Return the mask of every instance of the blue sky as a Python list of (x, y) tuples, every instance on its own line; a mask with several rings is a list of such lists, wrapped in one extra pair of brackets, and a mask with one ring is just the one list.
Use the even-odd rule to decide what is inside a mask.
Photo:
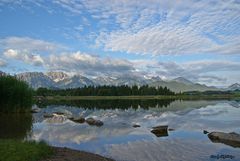
[(240, 0), (234, 0), (223, 1), (219, 0), (207, 0), (203, 1), (193, 0), (172, 1), (158, 0), (56, 0), (49, 1), (43, 0), (0, 0), (0, 70), (13, 74), (16, 73), (34, 71), (63, 71), (74, 74), (80, 74), (91, 77), (100, 76), (127, 76), (131, 75), (148, 77), (159, 76), (163, 79), (171, 79), (181, 76), (195, 82), (203, 83), (208, 85), (225, 86), (240, 81)]

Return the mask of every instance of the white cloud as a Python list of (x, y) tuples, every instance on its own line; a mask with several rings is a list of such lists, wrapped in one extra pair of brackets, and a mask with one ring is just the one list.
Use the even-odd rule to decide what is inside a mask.
[(114, 21), (111, 17), (116, 17), (115, 22), (121, 26), (117, 29), (112, 31), (102, 32), (97, 41), (97, 44), (102, 44), (106, 50), (117, 51), (121, 51), (131, 53), (136, 53), (158, 55), (169, 54), (190, 54), (203, 53), (226, 54), (240, 54), (240, 33), (238, 29), (240, 25), (240, 4), (234, 1), (192, 1), (186, 0), (172, 3), (164, 1), (156, 1), (145, 1), (140, 3), (135, 1), (115, 1), (109, 5), (101, 5), (105, 2), (95, 4), (90, 1), (86, 5), (93, 14), (98, 13), (98, 18), (100, 19), (106, 17), (110, 21)]
[[(240, 15), (240, 4), (234, 0), (224, 1), (214, 0), (204, 1), (186, 0), (176, 1), (154, 0), (107, 0), (90, 0), (86, 1), (72, 0), (53, 0), (52, 4), (59, 6), (75, 15), (86, 18), (86, 13), (90, 17), (87, 21), (94, 19), (100, 24), (94, 29), (94, 33), (99, 34), (96, 43), (102, 45), (106, 50), (145, 54), (159, 55), (168, 54), (191, 54), (202, 53), (225, 54), (240, 54)], [(78, 27), (74, 29), (81, 30), (87, 26), (83, 23)], [(42, 6), (47, 5), (42, 1), (35, 2)], [(46, 49), (46, 44), (42, 47)], [(53, 47), (49, 43), (50, 49)]]
[(0, 67), (3, 67), (7, 65), (6, 61), (0, 58)]
[[(135, 68), (144, 71), (149, 75), (154, 76), (159, 76), (163, 78), (172, 79), (178, 77), (184, 77), (194, 82), (203, 83), (210, 85), (220, 85), (234, 83), (232, 78), (233, 78), (235, 74), (239, 75), (240, 64), (236, 61), (218, 60), (211, 61), (207, 60), (197, 61), (193, 61), (182, 63), (178, 63), (169, 61), (167, 62), (163, 62), (155, 60), (141, 60), (137, 61), (133, 62)], [(234, 79), (234, 81), (239, 81), (236, 79)], [(220, 74), (223, 73), (224, 71), (224, 74)], [(228, 78), (231, 77), (231, 79)]]
[(3, 39), (0, 39), (0, 46), (5, 49), (23, 50), (27, 50), (30, 52), (55, 52), (57, 51), (66, 49), (67, 48), (62, 45), (56, 44), (57, 43), (48, 42), (43, 40), (35, 39), (27, 37), (7, 37)]
[(206, 48), (210, 48), (215, 45), (206, 38), (200, 36), (190, 29), (184, 26), (178, 27), (172, 27), (165, 25), (161, 25), (154, 27), (146, 28), (136, 33), (122, 32), (115, 32), (110, 34), (99, 40), (103, 43), (105, 48), (114, 51), (119, 51), (131, 53), (150, 54), (155, 55), (178, 54), (190, 54), (196, 52), (196, 49), (198, 49), (198, 53), (206, 51)]
[(131, 62), (127, 60), (123, 59), (116, 59), (105, 57), (101, 57), (94, 55), (83, 53), (79, 52), (61, 54), (59, 55), (50, 55), (50, 57), (46, 59), (46, 63), (45, 64), (48, 69), (53, 70), (61, 70), (69, 72), (73, 72), (81, 74), (90, 75), (95, 75), (93, 76), (100, 75), (107, 75), (109, 74), (113, 76), (113, 75), (117, 75), (132, 72), (135, 70)]
[(29, 53), (28, 51), (20, 51), (12, 49), (9, 49), (3, 52), (4, 56), (10, 59), (13, 59), (20, 60), (28, 64), (31, 64), (37, 66), (43, 65), (44, 61), (40, 55), (36, 54)]
[[(116, 59), (108, 57), (102, 57), (95, 55), (80, 52), (80, 51), (71, 53), (53, 54), (43, 57), (37, 54), (33, 54), (26, 51), (24, 52), (16, 50), (11, 49), (4, 51), (4, 56), (9, 59), (14, 59), (19, 60), (32, 65), (38, 66), (40, 65), (47, 70), (52, 70), (50, 71), (58, 70), (67, 72), (72, 73), (85, 75), (90, 76), (125, 76), (129, 77), (134, 76), (138, 76), (142, 77), (145, 76), (149, 77), (154, 76), (159, 76), (166, 79), (172, 79), (178, 77), (184, 77), (194, 82), (204, 83), (210, 85), (232, 83), (234, 82), (227, 82), (229, 79), (229, 75), (232, 79), (236, 73), (239, 75), (240, 64), (238, 62), (223, 60), (219, 60), (211, 61), (207, 60), (197, 61), (192, 61), (183, 63), (171, 62), (172, 61), (163, 62), (156, 60), (129, 60), (117, 58)], [(225, 72), (227, 74), (222, 75), (221, 72)], [(237, 76), (236, 78), (233, 80), (237, 80)]]

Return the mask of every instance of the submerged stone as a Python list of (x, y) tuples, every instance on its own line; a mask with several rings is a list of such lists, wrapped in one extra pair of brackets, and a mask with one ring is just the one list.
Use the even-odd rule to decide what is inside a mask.
[(168, 136), (168, 126), (166, 125), (167, 126), (163, 125), (165, 126), (157, 126), (152, 128), (151, 132), (154, 134), (156, 135), (154, 136), (161, 137)]
[(95, 119), (91, 118), (87, 118), (86, 121), (89, 125), (94, 125), (95, 123)]
[(70, 118), (71, 121), (78, 123), (84, 123), (85, 122), (85, 118), (81, 117), (79, 118)]
[(46, 118), (52, 118), (53, 116), (53, 114), (44, 114), (43, 117)]
[(103, 124), (103, 122), (99, 120), (96, 120), (95, 123), (96, 126), (102, 126)]
[(103, 125), (103, 122), (99, 120), (96, 120), (92, 118), (88, 118), (87, 120), (86, 118), (86, 122), (90, 125), (101, 126)]
[(142, 127), (140, 125), (136, 124), (134, 124), (133, 127), (135, 128)]
[(240, 147), (240, 134), (233, 132), (229, 133), (219, 132), (212, 132), (208, 134), (209, 139), (213, 142), (216, 143), (221, 143), (234, 147)]
[(46, 122), (49, 123), (62, 123), (66, 121), (67, 119), (67, 117), (63, 115), (61, 115), (53, 114), (53, 117), (46, 119)]

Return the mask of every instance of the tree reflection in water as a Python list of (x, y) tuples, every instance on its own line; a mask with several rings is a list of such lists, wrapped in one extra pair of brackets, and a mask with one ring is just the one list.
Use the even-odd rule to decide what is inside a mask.
[(23, 139), (27, 137), (30, 133), (32, 129), (32, 126), (33, 118), (31, 114), (20, 113), (8, 114), (4, 113), (0, 113), (0, 138), (3, 139)]

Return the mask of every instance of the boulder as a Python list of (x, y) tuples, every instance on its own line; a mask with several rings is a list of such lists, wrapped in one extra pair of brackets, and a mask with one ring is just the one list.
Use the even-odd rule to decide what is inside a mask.
[(140, 125), (136, 124), (134, 124), (133, 127), (135, 128), (142, 127)]
[(49, 123), (62, 123), (66, 121), (67, 119), (67, 117), (63, 115), (61, 115), (53, 114), (53, 117), (46, 119), (46, 122)]
[(240, 147), (240, 134), (233, 132), (229, 133), (219, 132), (212, 132), (208, 134), (208, 137), (212, 142), (217, 143), (221, 143), (234, 147)]
[(50, 114), (46, 113), (42, 116), (45, 118), (52, 118), (53, 116), (53, 114)]
[(58, 110), (52, 113), (59, 115), (63, 115), (67, 117), (68, 119), (72, 118), (72, 113), (69, 111), (65, 109), (56, 109)]
[(86, 121), (89, 125), (94, 125), (96, 120), (92, 118), (87, 118)]
[(54, 114), (61, 115), (65, 115), (65, 113), (63, 112), (54, 112)]
[(85, 122), (85, 118), (81, 117), (79, 118), (70, 118), (71, 121), (78, 123), (84, 123)]
[(95, 123), (96, 126), (103, 126), (103, 122), (99, 120), (96, 120)]
[(161, 137), (168, 136), (168, 126), (164, 126), (166, 125), (162, 126), (157, 126), (152, 128), (151, 132), (157, 136), (157, 137)]
[(89, 125), (102, 126), (103, 124), (103, 122), (99, 120), (96, 120), (92, 118), (87, 118), (86, 121)]

